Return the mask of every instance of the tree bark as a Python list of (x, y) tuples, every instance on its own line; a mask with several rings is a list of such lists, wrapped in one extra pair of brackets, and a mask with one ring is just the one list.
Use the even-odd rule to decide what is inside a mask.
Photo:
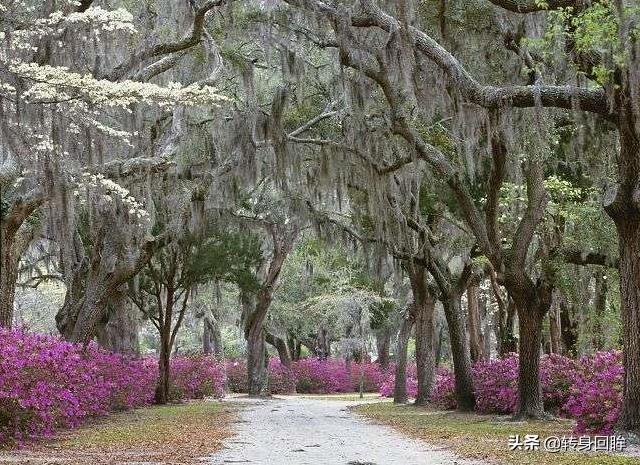
[(562, 346), (561, 323), (558, 298), (554, 298), (549, 313), (550, 344), (550, 349), (551, 353), (560, 354), (562, 353)]
[(635, 78), (628, 68), (623, 74), (622, 83), (617, 96), (619, 111), (618, 125), (620, 152), (618, 158), (618, 184), (606, 192), (603, 203), (606, 211), (615, 224), (618, 235), (619, 249), (619, 264), (623, 352), (625, 370), (622, 409), (618, 425), (621, 429), (631, 431), (640, 431), (640, 186), (640, 130), (638, 129), (639, 117), (637, 113), (637, 102)]
[(113, 352), (135, 356), (140, 356), (139, 341), (139, 322), (137, 316), (137, 311), (127, 300), (123, 291), (110, 302), (106, 320), (99, 330), (97, 335), (98, 343), (108, 350)]
[(203, 319), (203, 354), (212, 354), (217, 358), (222, 358), (224, 349), (222, 343), (222, 337), (220, 328), (215, 319), (206, 315)]
[(408, 352), (408, 344), (414, 322), (414, 316), (411, 309), (407, 309), (407, 313), (404, 317), (399, 331), (397, 341), (395, 378), (394, 389), (394, 403), (399, 404), (404, 404), (408, 402), (408, 397), (406, 380)]
[(462, 289), (461, 291), (453, 291), (443, 302), (443, 304), (448, 326), (452, 357), (454, 365), (455, 387), (457, 406), (458, 410), (465, 411), (472, 411), (475, 407), (475, 397), (473, 389), (473, 382), (471, 374), (471, 367), (470, 354), (467, 345), (464, 317), (461, 302)]
[(169, 331), (165, 327), (161, 333), (161, 335), (159, 358), (158, 362), (159, 374), (155, 392), (155, 403), (159, 405), (163, 405), (167, 403), (169, 399), (170, 385), (170, 359), (171, 349), (169, 344), (170, 338)]
[(594, 317), (593, 332), (593, 346), (595, 350), (604, 350), (606, 339), (604, 332), (604, 317), (606, 309), (607, 295), (607, 280), (606, 276), (602, 271), (598, 270), (595, 274)]
[(317, 357), (323, 360), (328, 359), (331, 355), (331, 350), (329, 337), (327, 329), (321, 327), (318, 331), (315, 344), (314, 351)]
[(435, 301), (429, 292), (427, 286), (425, 269), (414, 265), (410, 273), (410, 278), (413, 295), (413, 312), (415, 316), (416, 365), (418, 388), (415, 405), (424, 405), (428, 403), (435, 378), (435, 330), (434, 319)]
[(625, 372), (622, 410), (619, 423), (623, 429), (631, 431), (640, 431), (640, 222), (636, 217), (636, 221), (627, 220), (624, 229), (618, 225), (620, 236), (620, 275), (622, 318), (623, 352)]
[(467, 328), (469, 335), (471, 360), (474, 362), (485, 359), (484, 346), (485, 348), (484, 335), (482, 331), (482, 320), (480, 312), (479, 298), (480, 290), (478, 277), (471, 280), (467, 289), (468, 316), (467, 321)]
[(281, 364), (287, 367), (291, 367), (292, 359), (289, 348), (285, 340), (272, 334), (268, 332), (265, 332), (265, 340), (277, 350), (279, 358)]
[(18, 268), (22, 256), (33, 239), (36, 228), (25, 221), (40, 204), (40, 202), (32, 203), (17, 202), (11, 211), (7, 213), (0, 223), (0, 327), (12, 327), (16, 284), (18, 279)]
[(391, 329), (385, 326), (385, 327), (376, 332), (376, 341), (377, 351), (378, 357), (377, 362), (380, 366), (382, 370), (388, 369), (390, 362), (390, 354), (391, 334)]
[(572, 310), (572, 306), (564, 299), (560, 299), (559, 304), (561, 335), (565, 353), (571, 356), (577, 356), (578, 329), (578, 323)]
[(539, 309), (530, 307), (521, 309), (518, 306), (519, 330), (519, 369), (518, 386), (519, 398), (516, 418), (545, 418), (542, 391), (539, 374), (539, 367), (542, 337), (542, 325), (545, 312)]
[(510, 297), (503, 313), (498, 313), (498, 352), (501, 359), (509, 354), (517, 352), (517, 340), (514, 329), (515, 323), (515, 317), (517, 313), (516, 307), (512, 299)]
[(18, 278), (18, 265), (21, 258), (15, 254), (15, 233), (7, 233), (2, 226), (0, 237), (0, 327), (12, 327), (16, 283)]

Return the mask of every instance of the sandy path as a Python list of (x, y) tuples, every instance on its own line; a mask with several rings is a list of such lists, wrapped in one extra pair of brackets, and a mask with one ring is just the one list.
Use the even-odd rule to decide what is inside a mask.
[(471, 464), (456, 458), (451, 452), (404, 436), (388, 427), (375, 424), (349, 411), (347, 407), (358, 402), (294, 397), (287, 397), (268, 400), (241, 400), (248, 404), (241, 414), (236, 427), (236, 435), (225, 442), (226, 448), (208, 459), (208, 463), (217, 465), (232, 464), (289, 465), (437, 465)]

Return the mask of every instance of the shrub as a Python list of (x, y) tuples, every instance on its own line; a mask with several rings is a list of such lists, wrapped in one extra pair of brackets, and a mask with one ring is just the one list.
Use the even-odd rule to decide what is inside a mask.
[(224, 397), (225, 380), (224, 367), (223, 363), (210, 356), (191, 356), (185, 357), (175, 358), (171, 360), (171, 398), (175, 400), (186, 399), (201, 399), (205, 397)]
[(293, 370), (282, 364), (278, 358), (272, 358), (269, 362), (269, 389), (271, 394), (290, 394), (296, 392), (296, 379)]
[(363, 391), (368, 393), (371, 392), (378, 392), (382, 383), (386, 379), (386, 374), (381, 368), (379, 364), (368, 361), (361, 364), (352, 364), (351, 375), (351, 383), (352, 391), (356, 392), (360, 390), (361, 374), (363, 379)]
[[(549, 411), (576, 419), (576, 433), (610, 434), (619, 417), (622, 400), (624, 370), (621, 351), (611, 352), (599, 352), (589, 357), (585, 357), (577, 361), (557, 354), (545, 355), (540, 360), (540, 374), (545, 408)], [(511, 354), (503, 359), (478, 362), (472, 367), (472, 372), (476, 402), (476, 411), (483, 413), (510, 414), (515, 412), (518, 399), (518, 354)], [(438, 369), (431, 397), (432, 402), (442, 408), (451, 409), (456, 407), (455, 392), (455, 380), (452, 372), (445, 369)], [(381, 395), (389, 397), (393, 396), (394, 374), (390, 372), (380, 388)], [(408, 386), (416, 377), (408, 373)], [(411, 396), (415, 396), (415, 390), (409, 389)]]
[(323, 360), (315, 358), (309, 358), (294, 362), (293, 367), (297, 383), (297, 393), (327, 394), (331, 393), (348, 392), (353, 390), (351, 377), (346, 368), (344, 362), (332, 359)]
[[(392, 365), (384, 375), (384, 378), (380, 385), (379, 392), (382, 397), (393, 397), (395, 386), (395, 366)], [(409, 397), (415, 397), (417, 394), (417, 377), (415, 364), (408, 364), (406, 372), (406, 377), (407, 393)]]
[(611, 434), (619, 416), (622, 402), (624, 368), (622, 362), (622, 353), (617, 351), (599, 352), (589, 357), (582, 358), (574, 383), (571, 387), (569, 396), (564, 408), (569, 414), (577, 420), (576, 432), (581, 433), (588, 433)]
[(235, 393), (246, 393), (248, 389), (248, 381), (246, 361), (241, 359), (230, 359), (226, 361), (226, 375), (228, 390)]
[(579, 367), (579, 363), (575, 360), (556, 354), (551, 354), (542, 356), (540, 364), (540, 372), (544, 403), (545, 409), (557, 415), (561, 415), (566, 413), (563, 408), (569, 398), (572, 386), (574, 385)]
[(431, 402), (443, 409), (450, 410), (456, 408), (455, 385), (455, 379), (452, 371), (446, 368), (438, 368), (437, 371), (433, 389), (430, 396)]
[[(107, 414), (112, 411), (127, 409), (148, 405), (153, 402), (158, 369), (157, 361), (153, 359), (132, 359), (122, 355), (110, 353), (92, 343), (85, 348), (79, 344), (72, 344), (51, 336), (32, 334), (20, 329), (0, 329), (0, 446), (20, 444), (30, 438), (51, 436), (56, 428), (77, 426), (88, 417)], [(196, 398), (212, 395), (219, 396), (223, 394), (224, 374), (220, 363), (209, 357), (191, 357), (187, 358), (175, 358), (172, 362), (173, 399)]]
[(474, 393), (476, 397), (476, 410), (481, 413), (489, 413), (506, 414), (514, 412), (517, 404), (518, 354), (510, 354), (502, 359), (487, 361), (483, 361), (475, 363), (472, 369), (472, 373), (474, 386)]

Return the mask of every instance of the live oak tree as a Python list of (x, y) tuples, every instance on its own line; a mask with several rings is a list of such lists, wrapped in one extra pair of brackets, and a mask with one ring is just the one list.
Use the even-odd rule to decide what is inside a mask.
[[(106, 262), (94, 261), (89, 266), (77, 239), (73, 194), (84, 173), (117, 178), (154, 172), (158, 167), (171, 165), (180, 131), (179, 119), (185, 108), (199, 105), (216, 106), (225, 99), (210, 86), (211, 68), (196, 70), (186, 86), (160, 78), (160, 85), (148, 81), (174, 69), (187, 52), (202, 43), (205, 14), (223, 2), (209, 1), (194, 9), (186, 5), (191, 30), (186, 36), (161, 42), (143, 44), (131, 55), (123, 54), (122, 43), (137, 32), (134, 17), (124, 9), (108, 10), (89, 2), (63, 2), (54, 8), (43, 4), (31, 8), (21, 2), (3, 3), (0, 36), (3, 46), (0, 52), (0, 95), (2, 166), (1, 184), (2, 204), (2, 276), (0, 288), (0, 324), (10, 326), (17, 267), (24, 237), (28, 237), (28, 228), (22, 227), (26, 219), (46, 205), (46, 223), (61, 248), (61, 261), (70, 291), (60, 322), (63, 334), (73, 340), (86, 340), (93, 336), (96, 322), (104, 315), (104, 306), (111, 293), (136, 272), (139, 266), (127, 264), (112, 277), (113, 267), (122, 263), (117, 253), (106, 258)], [(150, 145), (140, 135), (150, 129), (142, 120), (132, 121), (128, 114), (141, 115), (135, 105), (158, 108), (160, 119), (175, 116), (171, 125), (161, 125), (161, 136)], [(119, 221), (129, 221), (118, 214), (119, 206), (112, 206), (111, 221), (93, 225), (101, 241)], [(140, 241), (139, 260), (142, 264), (157, 242), (154, 238)], [(108, 237), (100, 247), (109, 252), (117, 246)], [(106, 199), (95, 207), (105, 213)], [(87, 281), (87, 291), (74, 292)], [(82, 41), (84, 48), (74, 47)], [(85, 276), (75, 276), (81, 270)]]
[[(544, 75), (536, 70), (534, 59), (526, 50), (518, 48), (519, 41), (508, 44), (518, 51), (531, 69), (532, 84), (508, 84), (503, 87), (483, 85), (455, 57), (428, 34), (408, 21), (406, 10), (398, 10), (401, 19), (394, 18), (371, 1), (357, 2), (351, 10), (317, 1), (287, 1), (330, 20), (335, 33), (335, 39), (323, 41), (321, 45), (339, 48), (341, 63), (359, 71), (378, 84), (392, 108), (391, 123), (394, 133), (406, 140), (452, 189), (481, 250), (496, 267), (519, 309), (522, 357), (520, 376), (520, 416), (541, 416), (542, 410), (537, 368), (542, 319), (550, 307), (553, 276), (535, 282), (523, 272), (526, 255), (536, 227), (540, 222), (548, 197), (543, 188), (542, 159), (527, 161), (529, 208), (522, 221), (511, 252), (503, 257), (492, 218), (484, 222), (459, 170), (429, 144), (409, 122), (410, 100), (397, 77), (398, 65), (390, 68), (389, 61), (399, 59), (411, 64), (412, 56), (426, 61), (441, 71), (449, 85), (453, 85), (459, 99), (494, 112), (507, 111), (511, 108), (535, 108), (535, 114), (540, 114), (545, 107), (573, 110), (578, 109), (599, 115), (606, 121), (615, 122), (620, 130), (621, 161), (618, 186), (606, 202), (620, 232), (622, 256), (632, 248), (633, 241), (628, 234), (633, 215), (619, 213), (631, 209), (635, 170), (631, 169), (636, 151), (633, 126), (634, 116), (632, 100), (635, 67), (630, 53), (621, 53), (622, 66), (609, 76), (620, 81), (616, 84), (603, 87), (596, 81), (591, 87), (581, 87), (574, 78), (575, 85), (557, 85), (543, 83)], [(628, 428), (635, 428), (637, 414), (634, 409), (635, 375), (633, 356), (627, 356), (626, 363), (625, 411), (622, 422)], [(387, 43), (401, 44), (391, 57), (381, 54), (370, 39), (366, 45), (357, 40), (361, 30), (381, 31), (388, 34)], [(491, 184), (494, 188), (501, 184), (501, 159), (507, 155), (502, 146), (504, 142), (498, 126), (490, 136), (496, 169)], [(543, 2), (534, 7), (532, 2), (521, 9), (519, 2), (502, 2), (519, 13), (566, 7), (565, 3)], [(618, 29), (625, 39), (633, 37), (632, 30), (626, 25), (633, 13), (631, 9), (621, 8), (615, 14), (623, 19)], [(636, 353), (633, 336), (636, 332), (632, 317), (626, 328), (625, 341), (631, 353)], [(584, 53), (571, 53), (568, 60), (584, 66)], [(627, 297), (624, 308), (625, 322), (635, 312)], [(623, 285), (623, 294), (633, 297), (635, 287)], [(569, 13), (581, 16), (585, 11), (578, 9)], [(567, 40), (569, 48), (580, 41)], [(587, 70), (586, 76), (597, 77)], [(618, 42), (627, 45), (632, 40)]]

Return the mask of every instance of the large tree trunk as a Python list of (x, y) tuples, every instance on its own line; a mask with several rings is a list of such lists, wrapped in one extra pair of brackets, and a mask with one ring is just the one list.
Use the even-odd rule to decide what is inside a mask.
[(113, 352), (135, 356), (139, 356), (139, 322), (137, 317), (138, 313), (126, 299), (123, 291), (109, 304), (109, 308), (107, 314), (107, 319), (101, 327), (98, 332), (97, 338), (100, 345)]
[(452, 292), (443, 303), (448, 326), (452, 357), (454, 365), (455, 387), (457, 406), (458, 410), (465, 411), (469, 411), (475, 409), (475, 397), (473, 389), (473, 382), (471, 374), (471, 367), (470, 354), (467, 345), (466, 330), (464, 320), (464, 316), (461, 304), (461, 292)]
[(434, 321), (435, 301), (427, 289), (426, 274), (423, 267), (415, 267), (410, 273), (411, 284), (413, 295), (413, 301), (415, 320), (416, 361), (418, 389), (415, 401), (416, 405), (424, 405), (428, 403), (435, 378), (435, 328)]
[(376, 347), (378, 350), (378, 365), (385, 371), (389, 366), (390, 357), (389, 356), (389, 351), (391, 344), (391, 329), (386, 327), (376, 332)]
[(13, 314), (16, 284), (18, 277), (18, 265), (21, 258), (15, 254), (15, 233), (6, 233), (4, 227), (0, 227), (0, 327), (11, 327), (13, 319)]
[(261, 397), (268, 396), (268, 375), (266, 361), (266, 351), (264, 330), (261, 324), (254, 324), (250, 326), (247, 341), (247, 345), (248, 357), (247, 361), (248, 375), (248, 395), (255, 397)]
[(539, 370), (542, 336), (542, 323), (546, 312), (532, 306), (528, 307), (523, 306), (522, 311), (518, 306), (519, 330), (519, 365), (518, 388), (519, 398), (516, 417), (520, 419), (545, 417)]
[(615, 223), (618, 235), (620, 261), (619, 266), (624, 367), (625, 367), (622, 411), (619, 420), (619, 428), (630, 431), (640, 431), (640, 142), (639, 117), (636, 111), (637, 107), (634, 76), (627, 70), (618, 96), (619, 106), (619, 119), (618, 124), (620, 147), (618, 162), (618, 185), (606, 192), (603, 203), (606, 211)]
[(403, 404), (408, 402), (408, 397), (406, 380), (408, 352), (408, 344), (414, 322), (414, 316), (409, 308), (407, 313), (404, 317), (399, 331), (397, 340), (395, 377), (394, 390), (394, 403)]
[(480, 313), (480, 283), (478, 277), (471, 280), (467, 289), (468, 316), (467, 321), (467, 328), (469, 335), (471, 360), (474, 362), (485, 359), (484, 347), (485, 349), (484, 335), (482, 329), (482, 317)]
[(7, 218), (0, 223), (0, 327), (11, 327), (13, 318), (14, 305), (16, 285), (18, 278), (18, 272), (20, 261), (22, 256), (29, 246), (34, 238), (37, 228), (27, 222), (23, 222), (19, 225)]
[(625, 372), (622, 410), (619, 423), (623, 429), (631, 431), (640, 431), (640, 220), (629, 221), (624, 229), (618, 224), (618, 230), (620, 234), (620, 276), (622, 319), (623, 352)]
[(118, 289), (122, 283), (112, 284), (110, 279), (104, 280), (99, 278), (95, 279), (88, 277), (79, 295), (72, 291), (69, 285), (63, 306), (56, 315), (56, 324), (62, 336), (68, 341), (86, 343), (92, 339), (96, 333), (100, 322), (106, 317), (108, 303), (118, 295)]
[(267, 298), (261, 291), (260, 297), (245, 292), (241, 292), (241, 300), (243, 308), (243, 316), (245, 328), (245, 336), (247, 343), (247, 365), (248, 395), (256, 397), (261, 397), (268, 396), (268, 376), (266, 360), (266, 353), (264, 322), (268, 305), (267, 301), (258, 302), (259, 297)]

